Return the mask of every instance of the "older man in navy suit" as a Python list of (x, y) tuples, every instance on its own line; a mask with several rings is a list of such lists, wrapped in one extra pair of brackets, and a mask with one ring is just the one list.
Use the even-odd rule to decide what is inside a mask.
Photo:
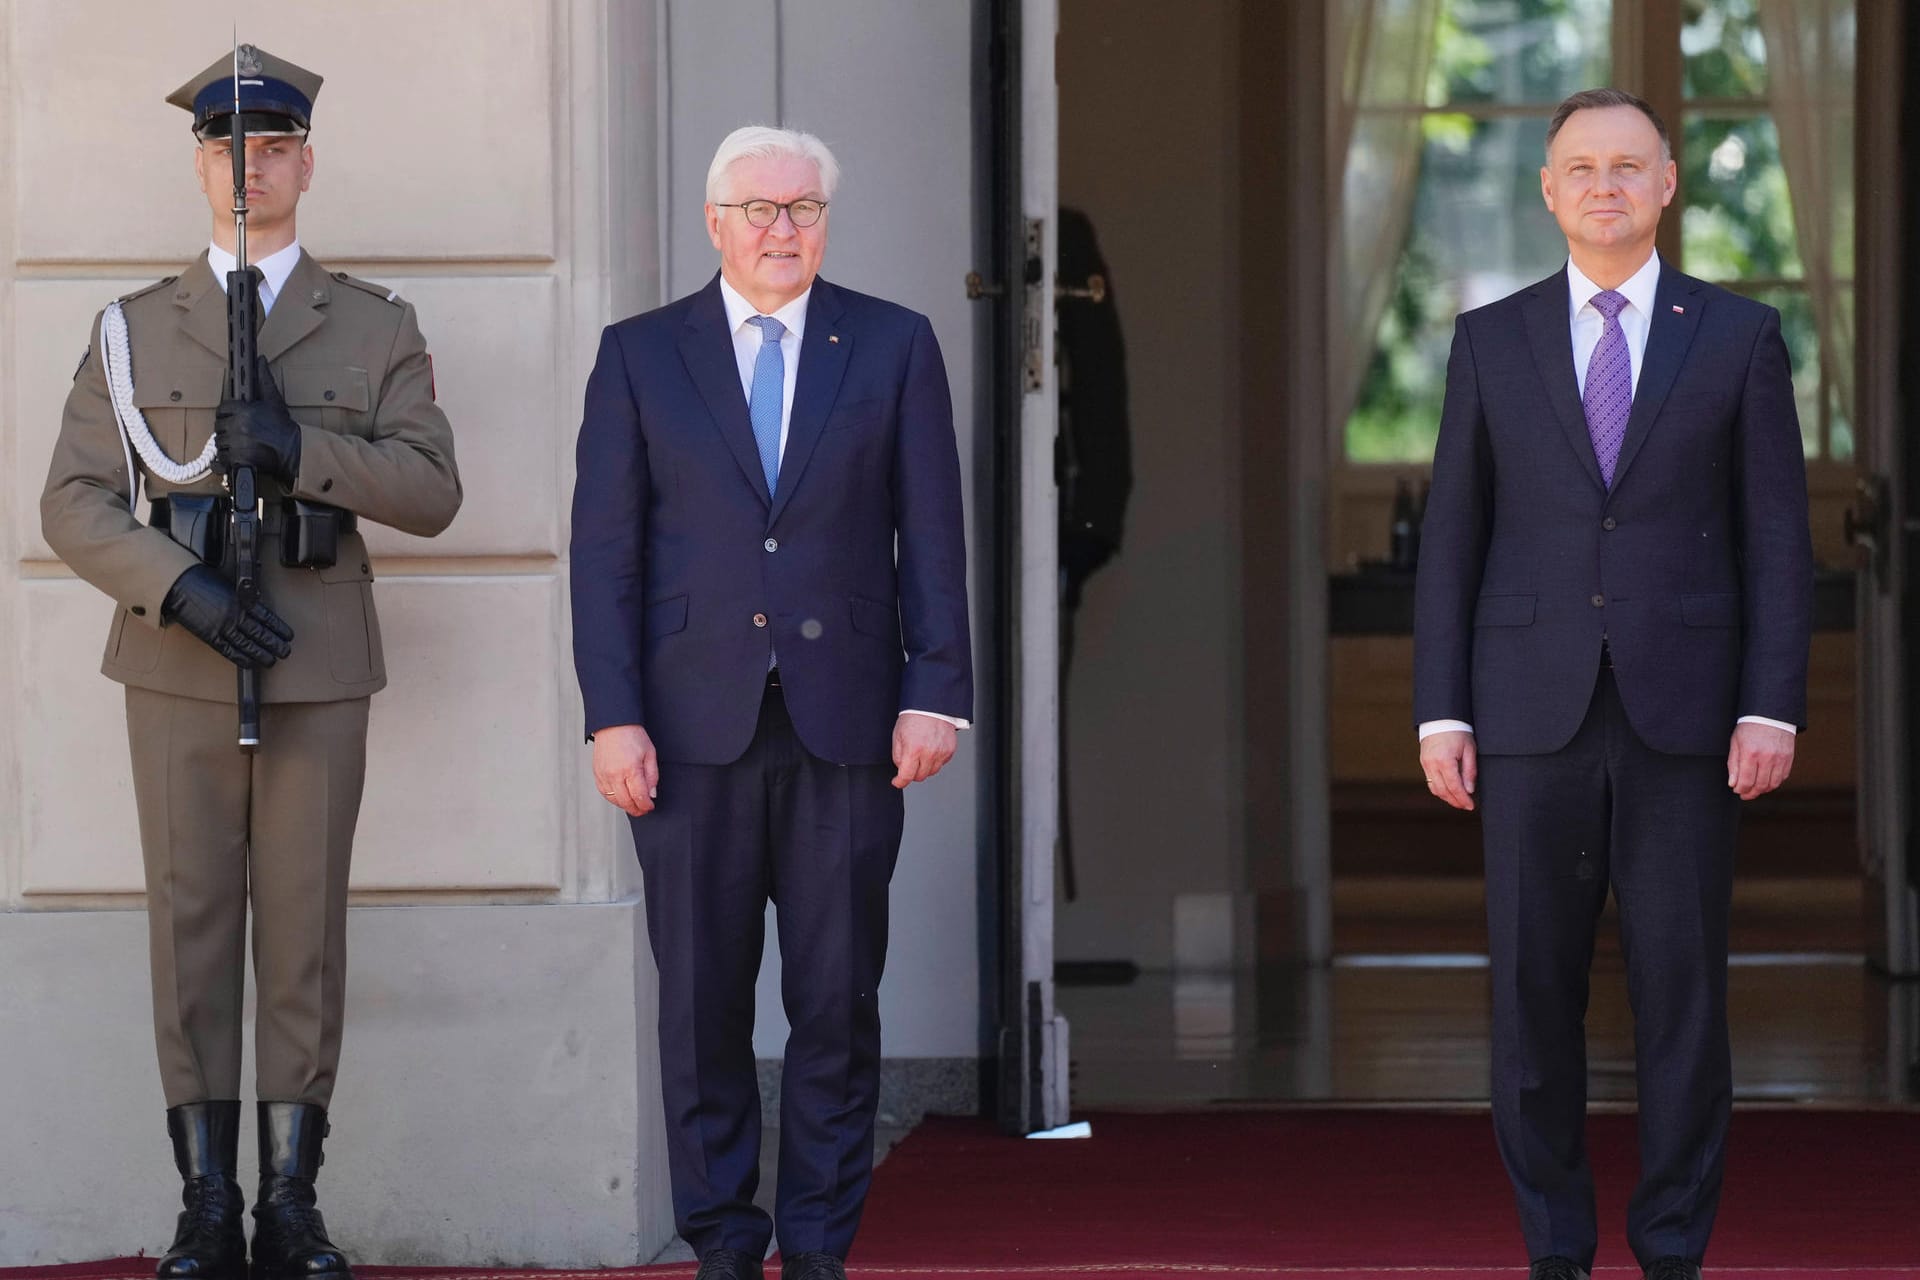
[(1448, 804), (1483, 811), (1493, 1004), (1493, 1109), (1498, 1143), (1515, 1188), (1534, 1280), (1586, 1280), (1598, 1244), (1592, 1181), (1583, 1143), (1586, 1078), (1584, 1019), (1595, 927), (1610, 886), (1617, 900), (1635, 1029), (1642, 1171), (1628, 1209), (1627, 1239), (1650, 1280), (1697, 1280), (1720, 1196), (1731, 1096), (1726, 994), (1731, 879), (1739, 805), (1786, 780), (1804, 713), (1813, 576), (1801, 438), (1777, 311), (1676, 272), (1654, 253), (1655, 230), (1677, 182), (1664, 125), (1644, 102), (1615, 90), (1590, 90), (1564, 101), (1550, 124), (1542, 193), (1569, 243), (1568, 267), (1530, 288), (1458, 318), (1416, 586), (1415, 708), (1427, 785)]
[[(660, 981), (659, 1033), (673, 1198), (679, 1230), (700, 1257), (699, 1280), (757, 1280), (776, 1222), (785, 1280), (839, 1280), (869, 1186), (880, 1060), (877, 994), (886, 948), (889, 884), (903, 828), (903, 789), (947, 764), (971, 712), (972, 688), (960, 474), (946, 371), (927, 317), (819, 279), (838, 164), (817, 137), (751, 126), (723, 140), (708, 172), (706, 218), (721, 270), (700, 292), (607, 328), (586, 392), (573, 513), (572, 578), (576, 662), (598, 790), (631, 816)], [(761, 1118), (751, 1034), (767, 901), (776, 903), (789, 1036), (784, 1063), (775, 1221), (755, 1206)]]

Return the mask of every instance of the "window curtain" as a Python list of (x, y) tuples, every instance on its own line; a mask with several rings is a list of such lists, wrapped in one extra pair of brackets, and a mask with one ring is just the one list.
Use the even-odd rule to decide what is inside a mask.
[(1770, 99), (1792, 203), (1796, 237), (1817, 332), (1824, 375), (1836, 392), (1838, 413), (1849, 423), (1854, 422), (1854, 146), (1855, 0), (1759, 0), (1758, 13), (1766, 45)]
[(1331, 55), (1342, 69), (1339, 96), (1330, 109), (1330, 189), (1338, 193), (1338, 251), (1333, 261), (1339, 273), (1328, 291), (1334, 311), (1329, 331), (1330, 401), (1335, 433), (1343, 431), (1365, 379), (1382, 315), (1392, 295), (1417, 194), (1424, 140), (1421, 113), (1426, 106), (1441, 0), (1337, 0), (1329, 27)]

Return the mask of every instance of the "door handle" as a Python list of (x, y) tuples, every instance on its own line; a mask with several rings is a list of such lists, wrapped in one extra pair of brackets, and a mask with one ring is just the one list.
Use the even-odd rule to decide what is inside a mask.
[(1004, 285), (998, 283), (988, 284), (980, 272), (974, 271), (968, 273), (965, 279), (966, 297), (975, 301), (1001, 296), (1005, 293)]
[(1097, 305), (1105, 302), (1107, 298), (1107, 283), (1103, 274), (1093, 273), (1088, 276), (1084, 286), (1070, 286), (1056, 281), (1055, 293), (1056, 305), (1060, 299), (1068, 298), (1084, 300)]

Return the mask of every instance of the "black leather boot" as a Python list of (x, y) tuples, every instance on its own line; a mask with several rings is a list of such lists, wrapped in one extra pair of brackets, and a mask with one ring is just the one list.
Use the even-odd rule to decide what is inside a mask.
[(243, 1199), (236, 1175), (240, 1105), (239, 1101), (212, 1101), (184, 1105), (167, 1110), (167, 1122), (176, 1164), (183, 1181), (183, 1211), (178, 1217), (175, 1239), (155, 1271), (160, 1280), (243, 1280), (246, 1270), (246, 1242), (242, 1227)]
[(317, 1206), (314, 1181), (323, 1159), (322, 1142), (328, 1130), (325, 1109), (315, 1105), (264, 1101), (257, 1103), (261, 1184), (253, 1213), (255, 1221), (251, 1270), (252, 1280), (353, 1280), (348, 1264), (341, 1252), (327, 1239), (325, 1225)]

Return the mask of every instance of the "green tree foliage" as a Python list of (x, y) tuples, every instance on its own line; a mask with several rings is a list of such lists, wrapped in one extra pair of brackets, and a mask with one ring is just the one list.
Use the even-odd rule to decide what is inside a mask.
[[(1421, 464), (1430, 460), (1444, 393), (1445, 365), (1454, 314), (1471, 299), (1467, 283), (1505, 282), (1510, 289), (1547, 273), (1565, 252), (1537, 196), (1538, 128), (1476, 112), (1487, 104), (1539, 104), (1541, 123), (1560, 96), (1608, 79), (1609, 0), (1445, 0), (1440, 17), (1429, 87), (1419, 194), (1390, 299), (1345, 437), (1350, 461)], [(1821, 384), (1812, 311), (1797, 282), (1803, 271), (1777, 131), (1764, 106), (1769, 70), (1754, 0), (1684, 0), (1682, 46), (1685, 107), (1680, 125), (1680, 208), (1683, 267), (1691, 273), (1755, 295), (1781, 309), (1811, 452), (1817, 448)], [(1834, 423), (1835, 455), (1850, 453), (1845, 423)], [(1457, 214), (1477, 201), (1485, 216), (1476, 221)]]

